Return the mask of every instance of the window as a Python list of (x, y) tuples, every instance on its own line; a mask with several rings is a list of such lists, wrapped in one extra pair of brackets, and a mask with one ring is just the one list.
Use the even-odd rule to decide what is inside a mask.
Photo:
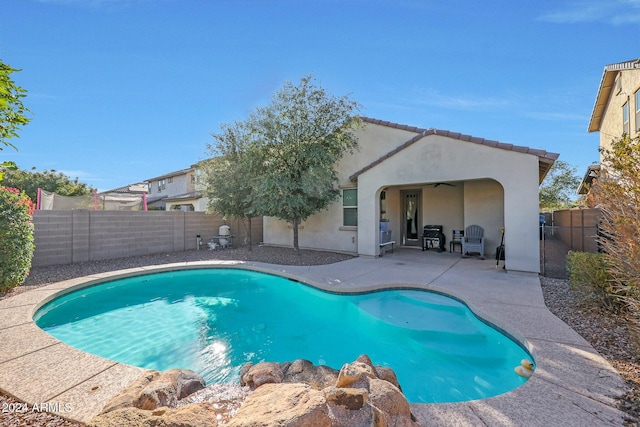
[(635, 125), (636, 131), (640, 131), (640, 88), (639, 90), (635, 92), (635, 110), (636, 108), (635, 115)]
[(172, 183), (173, 181), (173, 177), (169, 177), (168, 179), (168, 183)]
[(343, 189), (343, 226), (358, 226), (357, 221), (358, 217), (357, 210), (357, 189)]
[(160, 192), (166, 188), (166, 180), (164, 179), (158, 181), (158, 192)]
[(623, 106), (623, 133), (625, 134), (629, 134), (629, 104), (627, 101)]

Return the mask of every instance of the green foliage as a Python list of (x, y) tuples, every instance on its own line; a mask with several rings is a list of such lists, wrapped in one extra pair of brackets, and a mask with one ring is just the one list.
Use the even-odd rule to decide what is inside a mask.
[(0, 187), (0, 291), (5, 291), (21, 284), (27, 276), (30, 270), (34, 247), (33, 226), (31, 219), (33, 211), (33, 203), (24, 193), (14, 188)]
[(216, 141), (214, 145), (208, 145), (207, 148), (214, 157), (203, 164), (207, 186), (205, 192), (209, 201), (208, 209), (227, 218), (234, 218), (243, 220), (247, 229), (249, 249), (251, 251), (251, 218), (258, 214), (253, 202), (254, 193), (253, 191), (260, 174), (259, 162), (255, 159), (255, 150), (252, 150), (251, 132), (246, 122), (235, 122), (234, 124), (222, 124), (222, 133), (212, 135)]
[(589, 197), (594, 206), (598, 206), (602, 214), (599, 230), (599, 244), (605, 255), (608, 272), (611, 276), (610, 285), (613, 294), (619, 296), (628, 308), (639, 309), (640, 289), (640, 135), (633, 138), (627, 135), (613, 142), (609, 149), (602, 149), (602, 164), (599, 178), (594, 180)]
[(594, 298), (600, 306), (612, 311), (619, 311), (624, 308), (626, 299), (628, 295), (621, 289), (617, 288), (611, 280), (612, 279), (607, 262), (607, 257), (601, 253), (591, 253), (570, 251), (567, 256), (567, 270), (571, 286)]
[(581, 180), (577, 174), (577, 170), (564, 161), (556, 160), (552, 166), (539, 190), (539, 200), (540, 210), (547, 212), (571, 207), (575, 204), (576, 192)]
[[(20, 70), (14, 69), (0, 60), (0, 151), (2, 151), (4, 146), (17, 148), (7, 140), (18, 136), (17, 129), (26, 124), (31, 120), (25, 116), (29, 110), (25, 108), (22, 102), (22, 98), (26, 96), (26, 91), (19, 86), (17, 86), (11, 78), (11, 74)], [(5, 161), (0, 164), (0, 181), (2, 181), (5, 170), (16, 169), (15, 163), (9, 161)]]
[(72, 179), (60, 172), (53, 170), (46, 170), (42, 172), (36, 171), (32, 169), (31, 171), (27, 171), (18, 169), (5, 171), (3, 185), (14, 187), (23, 191), (33, 200), (37, 200), (37, 192), (38, 188), (64, 196), (79, 196), (89, 194), (94, 190), (86, 184), (79, 182), (78, 178)]
[(215, 152), (221, 157), (212, 161), (208, 180), (212, 209), (223, 214), (268, 215), (290, 222), (293, 229), (293, 247), (298, 251), (298, 225), (310, 216), (326, 208), (339, 197), (340, 193), (336, 185), (338, 181), (334, 166), (343, 155), (358, 147), (354, 131), (361, 123), (356, 113), (360, 105), (346, 97), (334, 97), (315, 84), (311, 76), (305, 76), (296, 87), (291, 83), (287, 83), (276, 93), (268, 106), (258, 109), (244, 122), (223, 126), (223, 133), (214, 136), (217, 142)]
[(295, 250), (299, 252), (298, 239), (298, 225), (310, 216), (328, 207), (340, 194), (336, 185), (338, 181), (334, 166), (343, 155), (358, 147), (354, 131), (360, 122), (356, 115), (359, 105), (347, 97), (330, 96), (324, 89), (315, 85), (311, 76), (303, 77), (298, 86), (288, 83), (274, 96), (270, 105), (258, 110), (253, 121), (257, 139), (263, 143), (258, 146), (259, 156), (262, 161), (263, 171), (255, 189), (257, 209), (264, 214), (290, 222), (293, 229), (293, 243)]

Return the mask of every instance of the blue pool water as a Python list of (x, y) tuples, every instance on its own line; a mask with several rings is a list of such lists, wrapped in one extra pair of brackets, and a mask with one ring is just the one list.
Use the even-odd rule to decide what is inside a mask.
[(512, 371), (523, 358), (532, 358), (520, 345), (479, 319), (461, 302), (437, 293), (414, 290), (390, 290), (357, 295), (332, 294), (277, 276), (239, 269), (199, 269), (159, 273), (122, 279), (79, 290), (54, 300), (40, 309), (34, 317), (36, 324), (61, 341), (87, 352), (131, 365), (160, 370), (176, 367), (198, 371), (208, 383), (225, 382), (239, 383), (239, 370), (244, 363), (266, 361), (284, 362), (301, 358), (338, 369), (345, 363), (354, 361), (360, 354), (368, 354), (375, 364), (388, 366), (394, 369), (405, 394), (410, 402), (439, 403), (471, 400), (494, 396), (514, 389), (526, 381)]

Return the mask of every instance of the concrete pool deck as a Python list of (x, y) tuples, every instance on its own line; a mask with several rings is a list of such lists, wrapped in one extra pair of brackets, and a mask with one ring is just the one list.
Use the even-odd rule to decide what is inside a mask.
[(510, 392), (484, 400), (447, 404), (411, 404), (412, 411), (422, 426), (592, 426), (622, 426), (626, 415), (617, 409), (614, 397), (625, 392), (624, 382), (611, 365), (592, 348), (588, 342), (550, 312), (545, 306), (538, 276), (534, 274), (510, 273), (495, 268), (495, 261), (463, 258), (455, 254), (417, 251), (406, 249), (390, 253), (381, 258), (358, 258), (333, 264), (317, 266), (283, 266), (252, 262), (203, 261), (144, 267), (98, 274), (48, 285), (0, 301), (0, 390), (29, 404), (30, 411), (35, 403), (71, 420), (86, 422), (96, 415), (113, 396), (143, 373), (145, 369), (129, 366), (85, 353), (63, 344), (37, 327), (32, 318), (36, 310), (58, 294), (125, 275), (134, 275), (179, 268), (196, 268), (206, 266), (237, 266), (281, 274), (332, 291), (353, 292), (396, 287), (411, 287), (440, 291), (461, 299), (477, 314), (515, 337), (532, 353), (537, 365), (535, 373), (524, 385)]

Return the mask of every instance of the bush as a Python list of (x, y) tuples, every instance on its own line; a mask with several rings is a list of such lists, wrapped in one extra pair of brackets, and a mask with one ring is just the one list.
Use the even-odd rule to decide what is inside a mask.
[(0, 187), (0, 291), (6, 291), (21, 284), (29, 274), (34, 248), (33, 225), (32, 220), (33, 204), (27, 195), (14, 188), (6, 187)]
[(617, 312), (625, 308), (626, 304), (625, 301), (628, 296), (625, 291), (616, 287), (612, 279), (607, 261), (606, 255), (599, 253), (591, 253), (570, 251), (567, 256), (567, 270), (570, 282), (572, 287), (582, 291), (594, 297), (600, 306), (611, 311)]

